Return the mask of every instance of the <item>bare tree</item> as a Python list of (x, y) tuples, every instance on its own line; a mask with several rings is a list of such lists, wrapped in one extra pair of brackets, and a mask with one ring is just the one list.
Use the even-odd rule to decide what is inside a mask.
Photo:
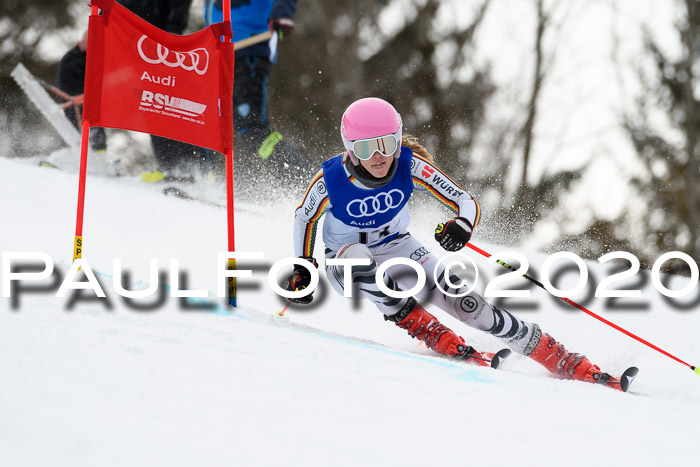
[[(645, 48), (654, 65), (654, 73), (650, 76), (640, 71), (640, 77), (643, 88), (637, 97), (635, 109), (624, 116), (624, 125), (631, 139), (640, 160), (646, 168), (645, 174), (632, 180), (638, 194), (648, 205), (645, 218), (641, 220), (645, 234), (642, 240), (652, 248), (646, 248), (649, 255), (671, 250), (682, 250), (697, 258), (700, 254), (700, 186), (697, 182), (700, 171), (700, 117), (697, 96), (699, 92), (697, 69), (700, 64), (700, 2), (693, 0), (677, 1), (679, 19), (676, 25), (681, 53), (677, 58), (669, 56), (649, 31), (645, 31)], [(652, 123), (651, 115), (660, 111), (666, 116), (666, 130)]]
[[(557, 22), (552, 19), (557, 8), (568, 7), (558, 2), (546, 9), (544, 0), (538, 0), (534, 3), (535, 17), (532, 55), (534, 63), (522, 123), (518, 123), (523, 116), (519, 114), (514, 116), (515, 121), (503, 128), (506, 133), (513, 133), (514, 145), (505, 144), (508, 135), (500, 135), (503, 140), (493, 145), (505, 154), (498, 156), (499, 165), (495, 167), (496, 173), (485, 181), (491, 184), (496, 180), (501, 201), (491, 223), (487, 226), (493, 236), (498, 232), (510, 242), (518, 244), (533, 231), (535, 225), (560, 203), (561, 196), (569, 190), (573, 181), (579, 178), (584, 168), (543, 175), (533, 184), (528, 181), (535, 140), (535, 129), (539, 115), (539, 102), (556, 55), (558, 41), (556, 36), (561, 35), (568, 13), (562, 14)], [(521, 156), (517, 186), (511, 190), (506, 184), (507, 175), (511, 171), (513, 155), (519, 152)], [(544, 45), (546, 36), (549, 36), (548, 46)]]

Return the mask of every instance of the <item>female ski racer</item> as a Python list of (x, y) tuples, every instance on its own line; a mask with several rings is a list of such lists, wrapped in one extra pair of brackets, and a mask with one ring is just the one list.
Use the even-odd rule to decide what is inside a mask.
[[(452, 288), (446, 281), (445, 268), (430, 251), (407, 231), (410, 219), (407, 202), (414, 191), (428, 194), (455, 212), (456, 217), (438, 225), (434, 237), (445, 250), (453, 252), (465, 247), (479, 221), (480, 209), (475, 199), (435, 166), (431, 154), (412, 137), (402, 136), (402, 120), (392, 105), (378, 98), (365, 98), (352, 103), (342, 116), (341, 135), (346, 152), (326, 161), (313, 179), (295, 215), (294, 232), (295, 254), (317, 266), (313, 253), (317, 221), (325, 214), (323, 233), (326, 258), (364, 258), (370, 261), (369, 266), (353, 266), (352, 282), (358, 285), (353, 292), (375, 304), (387, 320), (408, 331), (409, 335), (425, 342), (427, 347), (439, 353), (482, 365), (489, 365), (495, 356), (494, 366), (509, 352), (496, 354), (478, 352), (421, 306), (416, 299), (426, 301), (468, 325), (491, 334), (513, 350), (531, 358), (559, 377), (603, 384), (619, 389), (620, 381), (603, 372), (583, 355), (569, 352), (536, 324), (524, 321), (505, 310), (494, 307), (473, 291), (461, 297), (446, 295), (442, 291), (460, 296), (467, 288)], [(410, 258), (426, 270), (426, 286), (413, 298), (393, 298), (381, 292), (374, 279), (379, 264), (396, 257)], [(408, 290), (415, 282), (415, 271), (404, 265), (393, 265), (383, 277), (388, 288), (397, 291)], [(296, 265), (287, 285), (288, 290), (299, 291), (310, 285), (311, 275), (304, 266)], [(342, 295), (346, 286), (343, 266), (326, 265), (326, 275), (333, 288)], [(298, 303), (311, 303), (312, 294), (291, 300)], [(450, 277), (452, 284), (461, 284), (458, 278)]]

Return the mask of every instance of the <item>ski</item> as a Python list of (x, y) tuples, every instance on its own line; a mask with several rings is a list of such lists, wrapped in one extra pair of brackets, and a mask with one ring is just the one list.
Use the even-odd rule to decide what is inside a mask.
[(489, 366), (492, 368), (497, 369), (506, 358), (511, 354), (511, 350), (507, 349), (503, 349), (495, 353), (476, 351), (473, 347), (467, 346), (461, 355), (457, 355), (457, 357), (471, 363), (481, 366)]
[(42, 160), (38, 162), (38, 166), (41, 167), (46, 168), (59, 169), (59, 167), (54, 164), (51, 163), (51, 162), (44, 160)]
[(629, 367), (618, 379), (606, 373), (602, 373), (600, 378), (596, 383), (605, 385), (608, 387), (619, 390), (626, 393), (639, 372), (639, 369), (635, 367)]
[(162, 189), (162, 193), (167, 196), (173, 196), (182, 199), (186, 200), (195, 201), (211, 206), (216, 207), (226, 207), (218, 203), (202, 198), (191, 195), (184, 190), (178, 187), (174, 186), (167, 186)]
[(194, 175), (167, 175), (157, 170), (152, 172), (142, 172), (140, 175), (141, 180), (147, 183), (152, 184), (175, 183), (181, 183), (189, 185), (196, 183), (196, 179)]
[(511, 350), (509, 349), (502, 349), (491, 356), (491, 367), (495, 369), (497, 369), (504, 360), (511, 354)]
[(167, 186), (162, 189), (162, 193), (167, 196), (174, 196), (181, 199), (191, 200), (195, 200), (195, 198), (191, 196), (185, 191), (177, 187), (173, 186)]
[(178, 176), (166, 175), (164, 179), (162, 180), (165, 182), (172, 182), (189, 184), (193, 184), (197, 181), (196, 180), (194, 175)]
[[(511, 353), (511, 349), (503, 349), (495, 353), (483, 352), (476, 351), (473, 347), (467, 346), (461, 354), (456, 355), (457, 358), (482, 366), (489, 366), (495, 369), (499, 368), (503, 362)], [(640, 370), (635, 367), (630, 367), (619, 377), (614, 377), (607, 373), (600, 373), (595, 381), (590, 381), (595, 384), (601, 384), (606, 386), (626, 393)]]

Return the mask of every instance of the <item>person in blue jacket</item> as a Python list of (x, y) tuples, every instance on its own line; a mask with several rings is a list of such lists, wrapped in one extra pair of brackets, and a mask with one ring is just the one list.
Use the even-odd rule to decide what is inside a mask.
[[(234, 43), (272, 29), (274, 33), (269, 41), (264, 41), (235, 51), (233, 98), (233, 110), (234, 128), (243, 145), (266, 161), (270, 161), (278, 174), (293, 172), (303, 173), (311, 167), (306, 158), (278, 132), (270, 124), (267, 113), (268, 101), (267, 86), (272, 67), (277, 58), (277, 46), (278, 40), (291, 34), (295, 25), (293, 19), (296, 9), (296, 0), (231, 0), (231, 18)], [(207, 25), (223, 21), (223, 0), (205, 0), (205, 21)]]

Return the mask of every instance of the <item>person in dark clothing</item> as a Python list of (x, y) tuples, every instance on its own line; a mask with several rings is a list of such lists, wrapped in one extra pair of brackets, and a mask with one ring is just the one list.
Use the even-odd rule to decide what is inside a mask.
[[(293, 17), (296, 10), (296, 0), (231, 0), (231, 19), (234, 42), (271, 30), (277, 34), (269, 40), (249, 46), (235, 51), (233, 98), (233, 108), (234, 129), (243, 145), (264, 160), (272, 163), (273, 170), (279, 175), (291, 171), (301, 175), (312, 169), (308, 160), (278, 132), (273, 128), (268, 119), (267, 106), (267, 85), (272, 67), (277, 58), (277, 43), (279, 39), (292, 34), (294, 27)], [(208, 25), (223, 21), (222, 0), (205, 0), (205, 20)]]
[[(121, 5), (153, 25), (167, 32), (181, 35), (187, 26), (192, 0), (117, 0)], [(156, 136), (151, 137), (153, 151), (159, 166), (159, 170), (148, 174), (144, 179), (148, 181), (158, 181), (165, 178), (165, 174), (177, 168), (204, 158), (205, 153), (204, 149), (192, 145), (169, 139)], [(84, 90), (86, 66), (87, 32), (78, 43), (63, 56), (59, 64), (56, 83), (58, 88), (71, 96), (82, 94)], [(91, 131), (90, 139), (92, 149), (98, 151), (106, 149), (106, 136), (103, 128), (93, 127)], [(66, 108), (66, 116), (79, 128), (80, 126), (73, 108)]]
[[(81, 39), (62, 58), (59, 64), (57, 75), (56, 84), (57, 88), (71, 96), (75, 96), (83, 94), (84, 90), (86, 67), (87, 31), (86, 30)], [(106, 148), (106, 134), (104, 128), (98, 127), (92, 127), (90, 130), (90, 144), (92, 149), (97, 152), (103, 152)], [(73, 106), (66, 108), (64, 112), (69, 120), (79, 129), (81, 129), (81, 122), (78, 121), (79, 118)], [(82, 112), (82, 106), (79, 107)]]

